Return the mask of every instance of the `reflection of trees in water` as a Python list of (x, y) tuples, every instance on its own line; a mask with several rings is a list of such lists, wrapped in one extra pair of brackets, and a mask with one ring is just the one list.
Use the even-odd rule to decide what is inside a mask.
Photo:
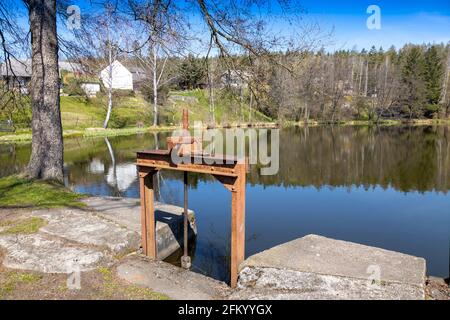
[(213, 224), (209, 224), (209, 232), (204, 232), (201, 243), (197, 242), (195, 258), (193, 261), (192, 269), (197, 272), (224, 281), (229, 281), (230, 259), (230, 233), (222, 234), (216, 231)]
[[(231, 238), (230, 230), (224, 233), (217, 231), (212, 223), (210, 223), (208, 232), (202, 231), (202, 242), (196, 244), (195, 258), (193, 261), (192, 269), (197, 272), (217, 279), (228, 283), (230, 274), (229, 274), (231, 259), (230, 261), (231, 248), (230, 244)], [(246, 240), (246, 243), (256, 240), (259, 236), (256, 234), (249, 234)]]
[(0, 144), (0, 177), (2, 177), (22, 172), (25, 168), (29, 159), (30, 154), (29, 147), (21, 145), (9, 144)]
[(258, 166), (252, 166), (251, 171), (248, 177), (250, 183), (269, 185), (298, 186), (306, 186), (313, 185), (319, 188), (324, 185), (337, 186), (350, 186), (355, 185), (367, 187), (377, 185), (384, 187), (391, 186), (402, 191), (428, 191), (435, 190), (447, 192), (450, 187), (450, 158), (449, 127), (439, 126), (435, 127), (317, 127), (309, 128), (309, 134), (305, 134), (305, 129), (299, 128), (286, 129), (280, 132), (280, 169), (278, 175), (272, 176), (259, 176)]
[[(251, 166), (248, 176), (248, 183), (255, 184), (293, 186), (315, 186), (319, 188), (324, 185), (350, 187), (354, 185), (367, 187), (377, 185), (384, 187), (391, 186), (402, 191), (428, 191), (435, 190), (447, 192), (450, 187), (450, 126), (421, 126), (415, 127), (407, 126), (406, 127), (313, 127), (284, 129), (280, 131), (280, 170), (276, 176), (259, 176), (259, 165)], [(74, 138), (65, 140), (65, 163), (69, 184), (104, 184), (105, 173), (91, 172), (89, 167), (94, 160), (103, 163), (106, 169), (126, 163), (130, 164), (135, 161), (135, 151), (152, 148), (165, 148), (166, 138), (169, 133), (153, 133), (141, 135), (108, 138), (113, 154), (113, 159), (104, 138)], [(0, 145), (0, 175), (4, 176), (22, 171), (29, 158), (29, 145), (12, 145)], [(205, 175), (190, 174), (190, 187), (195, 189), (200, 181), (214, 181), (212, 177)], [(176, 172), (164, 171), (163, 176), (159, 175), (157, 185), (164, 185), (164, 179), (182, 179)]]

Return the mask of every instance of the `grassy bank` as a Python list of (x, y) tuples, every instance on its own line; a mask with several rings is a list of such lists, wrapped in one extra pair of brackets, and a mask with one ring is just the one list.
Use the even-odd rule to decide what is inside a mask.
[(279, 125), (283, 127), (298, 126), (324, 126), (328, 125), (345, 126), (389, 126), (408, 125), (412, 126), (433, 125), (450, 125), (450, 119), (413, 119), (409, 120), (399, 119), (384, 119), (377, 122), (364, 120), (351, 120), (331, 121), (317, 120), (301, 121), (297, 122), (289, 121), (279, 122)]
[(17, 176), (10, 176), (8, 177), (0, 178), (0, 208), (24, 208), (28, 207), (45, 208), (68, 206), (71, 207), (82, 207), (85, 205), (79, 200), (84, 196), (73, 192), (59, 184), (48, 182), (34, 180), (30, 180)]
[[(161, 120), (165, 125), (157, 127), (150, 127), (153, 121), (150, 104), (138, 94), (131, 96), (120, 96), (115, 98), (114, 106), (109, 128), (105, 129), (102, 128), (105, 112), (105, 97), (87, 99), (83, 97), (61, 96), (61, 113), (64, 137), (102, 137), (126, 135), (156, 131), (168, 131), (176, 129), (181, 121), (182, 109), (188, 107), (190, 120), (192, 124), (197, 121), (201, 121), (205, 127), (210, 121), (209, 101), (206, 90), (190, 90), (188, 91), (171, 91), (168, 100), (160, 109)], [(307, 122), (281, 121), (274, 122), (274, 120), (255, 110), (251, 110), (245, 103), (241, 104), (230, 96), (222, 95), (216, 97), (215, 104), (215, 112), (216, 128), (247, 127), (274, 127), (334, 125), (347, 126), (375, 126), (410, 125), (450, 125), (450, 120), (428, 119), (404, 120), (382, 120), (377, 123), (371, 121), (361, 120), (326, 121), (316, 120), (311, 120)], [(12, 132), (0, 132), (0, 143), (29, 143), (32, 137), (30, 128), (22, 128)]]

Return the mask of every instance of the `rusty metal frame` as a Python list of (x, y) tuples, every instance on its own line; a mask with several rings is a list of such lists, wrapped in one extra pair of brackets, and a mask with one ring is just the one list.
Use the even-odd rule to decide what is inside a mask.
[(159, 170), (164, 169), (207, 174), (211, 174), (231, 192), (231, 271), (231, 287), (236, 287), (239, 268), (245, 257), (245, 209), (246, 161), (240, 161), (236, 158), (230, 157), (222, 157), (197, 154), (191, 155), (191, 162), (176, 164), (172, 162), (170, 150), (149, 150), (137, 152), (137, 165), (139, 177), (141, 208), (142, 242), (143, 253), (153, 259), (157, 259), (157, 254), (154, 206), (154, 195), (153, 176)]

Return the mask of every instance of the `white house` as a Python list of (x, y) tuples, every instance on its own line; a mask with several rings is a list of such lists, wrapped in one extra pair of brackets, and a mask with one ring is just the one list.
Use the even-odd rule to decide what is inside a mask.
[[(133, 90), (133, 75), (123, 64), (116, 60), (109, 67), (109, 65), (100, 72), (100, 78), (106, 88), (112, 87), (114, 89)], [(111, 76), (110, 75), (110, 70), (112, 71)], [(112, 80), (110, 85), (110, 79)], [(112, 67), (112, 69), (109, 68)]]
[(80, 84), (81, 87), (89, 97), (95, 97), (96, 95), (100, 90), (100, 84), (95, 82), (85, 82)]

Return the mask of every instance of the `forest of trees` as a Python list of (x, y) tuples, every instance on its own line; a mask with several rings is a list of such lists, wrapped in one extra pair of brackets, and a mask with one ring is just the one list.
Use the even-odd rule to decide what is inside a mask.
[[(398, 50), (393, 47), (386, 51), (372, 47), (369, 51), (363, 50), (359, 52), (352, 50), (329, 53), (322, 50), (314, 52), (291, 52), (280, 54), (273, 54), (271, 60), (260, 59), (251, 65), (246, 57), (234, 57), (234, 66), (238, 66), (240, 73), (247, 75), (248, 89), (244, 95), (248, 104), (253, 93), (255, 99), (255, 108), (274, 119), (298, 121), (317, 120), (333, 122), (344, 120), (367, 120), (375, 122), (385, 119), (395, 119), (448, 118), (450, 114), (449, 76), (450, 66), (450, 45), (417, 45), (409, 44)], [(216, 73), (213, 77), (217, 77), (227, 70), (217, 61)]]
[[(350, 50), (330, 53), (323, 50), (299, 52), (273, 53), (270, 58), (260, 57), (250, 62), (248, 57), (240, 55), (233, 56), (231, 60), (223, 60), (218, 57), (195, 57), (191, 54), (185, 57), (170, 57), (165, 63), (166, 69), (162, 76), (164, 85), (158, 88), (160, 104), (163, 105), (170, 90), (178, 90), (203, 88), (211, 95), (227, 94), (235, 99), (236, 105), (242, 103), (253, 108), (276, 120), (304, 121), (313, 120), (332, 122), (347, 120), (362, 120), (376, 122), (386, 119), (447, 119), (450, 115), (449, 73), (450, 69), (450, 44), (417, 45), (409, 44), (400, 49), (391, 48), (386, 51), (381, 48), (360, 51)], [(231, 72), (241, 78), (242, 86), (228, 86), (224, 80), (224, 76)], [(146, 91), (154, 92), (150, 81)]]

